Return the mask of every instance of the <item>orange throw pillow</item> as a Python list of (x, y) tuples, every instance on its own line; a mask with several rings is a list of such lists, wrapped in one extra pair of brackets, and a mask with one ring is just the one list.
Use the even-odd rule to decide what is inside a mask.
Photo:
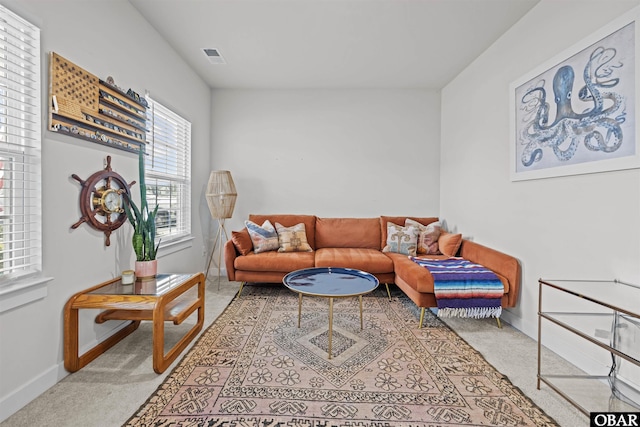
[(441, 253), (450, 257), (455, 257), (460, 247), (462, 240), (462, 234), (454, 234), (442, 231), (438, 239), (438, 246)]
[(232, 235), (231, 239), (234, 245), (240, 254), (246, 255), (253, 250), (253, 244), (248, 231), (245, 227), (240, 231), (232, 231)]

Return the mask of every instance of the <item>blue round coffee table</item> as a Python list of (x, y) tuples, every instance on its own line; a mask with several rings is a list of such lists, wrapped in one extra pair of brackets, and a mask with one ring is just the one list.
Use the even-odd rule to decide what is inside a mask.
[(379, 284), (378, 279), (370, 273), (355, 269), (332, 267), (318, 267), (298, 270), (288, 273), (283, 279), (284, 286), (299, 294), (298, 328), (300, 327), (302, 302), (303, 295), (325, 297), (329, 298), (329, 317), (328, 348), (329, 358), (331, 360), (333, 320), (333, 298), (340, 298), (358, 296), (359, 300), (361, 329), (363, 328), (362, 295), (369, 293), (376, 289)]

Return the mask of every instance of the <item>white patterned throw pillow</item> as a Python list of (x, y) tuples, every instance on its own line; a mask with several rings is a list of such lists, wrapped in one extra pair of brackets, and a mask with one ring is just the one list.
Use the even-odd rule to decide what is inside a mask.
[(405, 227), (389, 222), (387, 224), (387, 239), (385, 248), (383, 248), (383, 252), (392, 252), (412, 256), (416, 256), (417, 250), (417, 242), (419, 234), (419, 228), (412, 226)]
[(269, 220), (266, 220), (261, 226), (249, 220), (245, 220), (245, 225), (249, 233), (253, 245), (253, 249), (255, 253), (265, 252), (278, 250), (279, 246), (278, 236), (276, 230)]

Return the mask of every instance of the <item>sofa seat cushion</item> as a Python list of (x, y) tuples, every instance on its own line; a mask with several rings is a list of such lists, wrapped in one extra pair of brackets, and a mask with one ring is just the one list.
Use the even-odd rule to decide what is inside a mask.
[[(434, 288), (433, 277), (427, 268), (421, 266), (414, 262), (409, 257), (399, 254), (389, 253), (385, 255), (392, 259), (396, 276), (400, 278), (412, 287), (417, 291), (423, 293), (434, 293)], [(509, 282), (503, 275), (496, 274), (504, 286), (504, 292), (509, 293)], [(446, 259), (450, 257), (444, 255), (430, 255), (418, 258), (435, 259)]]
[(378, 250), (362, 248), (323, 248), (316, 251), (315, 262), (316, 267), (334, 267), (351, 268), (365, 271), (373, 274), (393, 272), (393, 263), (390, 258), (386, 256)]
[(236, 270), (249, 271), (274, 272), (289, 272), (300, 269), (314, 267), (314, 252), (295, 252), (281, 253), (273, 251), (259, 253), (251, 252), (245, 256), (237, 257), (234, 261), (234, 266)]

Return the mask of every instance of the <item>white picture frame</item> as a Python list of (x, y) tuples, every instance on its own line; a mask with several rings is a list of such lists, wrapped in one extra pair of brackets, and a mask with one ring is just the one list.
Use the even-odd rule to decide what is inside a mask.
[(638, 50), (640, 33), (638, 26), (639, 6), (602, 28), (510, 84), (510, 178), (515, 181), (640, 168), (640, 150), (637, 125), (640, 121), (639, 110), (637, 103), (639, 86), (637, 76), (640, 70)]

